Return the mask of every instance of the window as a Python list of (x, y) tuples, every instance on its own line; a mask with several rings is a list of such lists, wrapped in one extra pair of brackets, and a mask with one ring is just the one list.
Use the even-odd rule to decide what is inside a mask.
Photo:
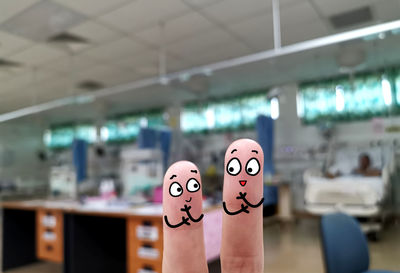
[(181, 116), (181, 128), (184, 133), (195, 133), (209, 131), (221, 131), (234, 130), (254, 126), (257, 116), (261, 114), (269, 116), (270, 114), (270, 104), (267, 100), (266, 96), (266, 92), (260, 92), (253, 94), (248, 94), (230, 98), (220, 101), (186, 105), (182, 111)]
[(396, 97), (396, 101), (397, 105), (400, 105), (400, 69), (395, 77), (395, 85)]
[(74, 139), (81, 139), (85, 140), (89, 143), (93, 143), (96, 139), (96, 130), (95, 126), (86, 124), (79, 125), (70, 125), (60, 126), (54, 127), (46, 131), (44, 135), (44, 141), (46, 146), (50, 148), (63, 148), (70, 147)]
[[(369, 74), (357, 75), (352, 79), (344, 78), (333, 80), (302, 84), (300, 85), (297, 99), (298, 115), (305, 123), (315, 123), (324, 120), (345, 120), (358, 120), (367, 119), (376, 116), (383, 116), (388, 115), (389, 111), (393, 104), (393, 84), (390, 77), (383, 73)], [(397, 105), (400, 100), (400, 96), (396, 96)]]
[(139, 113), (125, 116), (107, 121), (101, 129), (101, 137), (103, 141), (110, 142), (119, 142), (130, 141), (134, 140), (138, 137), (141, 127), (148, 127), (155, 128), (164, 126), (165, 124), (162, 111), (154, 111), (147, 113)]

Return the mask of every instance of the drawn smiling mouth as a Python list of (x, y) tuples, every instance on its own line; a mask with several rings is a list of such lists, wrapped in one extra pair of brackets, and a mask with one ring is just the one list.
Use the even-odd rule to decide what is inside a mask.
[(191, 196), (189, 200), (184, 200), (187, 202), (191, 202), (192, 198)]
[(244, 187), (246, 185), (247, 181), (248, 180), (239, 180), (240, 185)]

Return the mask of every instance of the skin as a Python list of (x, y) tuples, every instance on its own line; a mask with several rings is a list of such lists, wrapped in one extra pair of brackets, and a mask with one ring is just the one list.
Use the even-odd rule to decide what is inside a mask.
[[(262, 149), (258, 143), (249, 139), (241, 139), (234, 142), (228, 147), (225, 157), (225, 172), (224, 177), (223, 200), (226, 209), (223, 215), (222, 243), (221, 250), (221, 260), (222, 272), (231, 273), (241, 272), (252, 273), (257, 273), (264, 272), (263, 229), (262, 209), (263, 193), (263, 153)], [(249, 175), (246, 171), (246, 165), (253, 157), (259, 162), (259, 170), (256, 175)], [(229, 172), (229, 164), (234, 157), (238, 159), (241, 165), (240, 172), (233, 174)], [(253, 171), (256, 165), (251, 164)], [(232, 212), (237, 213), (232, 216)]]
[[(172, 164), (164, 176), (163, 191), (163, 226), (164, 246), (162, 272), (167, 273), (178, 272), (186, 273), (195, 272), (202, 273), (208, 271), (205, 253), (203, 229), (202, 195), (201, 179), (199, 170), (194, 164), (188, 161), (182, 161)], [(196, 190), (195, 182), (190, 179), (195, 179), (199, 184), (198, 191), (191, 192), (187, 189)], [(177, 190), (176, 184), (171, 188), (172, 183), (179, 183), (182, 191)], [(171, 190), (173, 194), (181, 194), (178, 196), (171, 196)], [(187, 185), (189, 180), (191, 180), (191, 186)]]
[[(225, 158), (225, 167), (223, 201), (224, 205), (221, 253), (221, 271), (225, 273), (235, 273), (239, 272), (254, 273), (263, 273), (264, 262), (262, 206), (263, 196), (263, 152), (258, 143), (249, 139), (242, 139), (232, 143), (227, 150)], [(168, 169), (164, 178), (163, 193), (163, 214), (164, 222), (163, 226), (164, 238), (163, 273), (181, 272), (186, 273), (194, 272), (203, 273), (208, 271), (205, 253), (203, 230), (202, 207), (202, 198), (201, 189), (193, 193), (188, 192), (185, 185), (189, 179), (194, 178), (201, 184), (200, 175), (198, 169), (193, 163), (186, 161), (181, 161), (174, 164)], [(246, 165), (252, 157), (258, 161), (259, 169), (255, 175), (249, 175), (246, 171)], [(241, 171), (234, 175), (229, 173), (229, 161), (236, 157), (241, 165)], [(171, 196), (170, 189), (173, 182), (178, 182), (183, 188), (182, 194), (177, 197)], [(254, 172), (257, 164), (250, 164)]]

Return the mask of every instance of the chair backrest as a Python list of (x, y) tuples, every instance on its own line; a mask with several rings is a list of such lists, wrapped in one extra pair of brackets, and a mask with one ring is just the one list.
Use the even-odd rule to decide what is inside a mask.
[(355, 219), (342, 213), (336, 213), (323, 216), (321, 220), (321, 237), (324, 260), (325, 260), (326, 273), (361, 273), (367, 271), (369, 267), (369, 254), (367, 241), (359, 226), (359, 225)]

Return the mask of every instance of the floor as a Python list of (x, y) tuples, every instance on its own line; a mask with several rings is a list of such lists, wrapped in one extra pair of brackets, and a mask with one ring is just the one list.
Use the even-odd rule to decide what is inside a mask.
[[(285, 226), (275, 223), (265, 224), (264, 233), (265, 259), (265, 272), (273, 272), (277, 273), (282, 272), (295, 272), (300, 273), (323, 272), (323, 266), (320, 248), (318, 222), (316, 219), (302, 219), (296, 224)], [(400, 223), (395, 223), (384, 231), (379, 242), (370, 242), (371, 264), (372, 269), (400, 270)], [(34, 265), (21, 268), (9, 271), (6, 273), (62, 273), (62, 266), (45, 263), (39, 263)], [(210, 265), (210, 272), (215, 273), (220, 272), (218, 261)]]

